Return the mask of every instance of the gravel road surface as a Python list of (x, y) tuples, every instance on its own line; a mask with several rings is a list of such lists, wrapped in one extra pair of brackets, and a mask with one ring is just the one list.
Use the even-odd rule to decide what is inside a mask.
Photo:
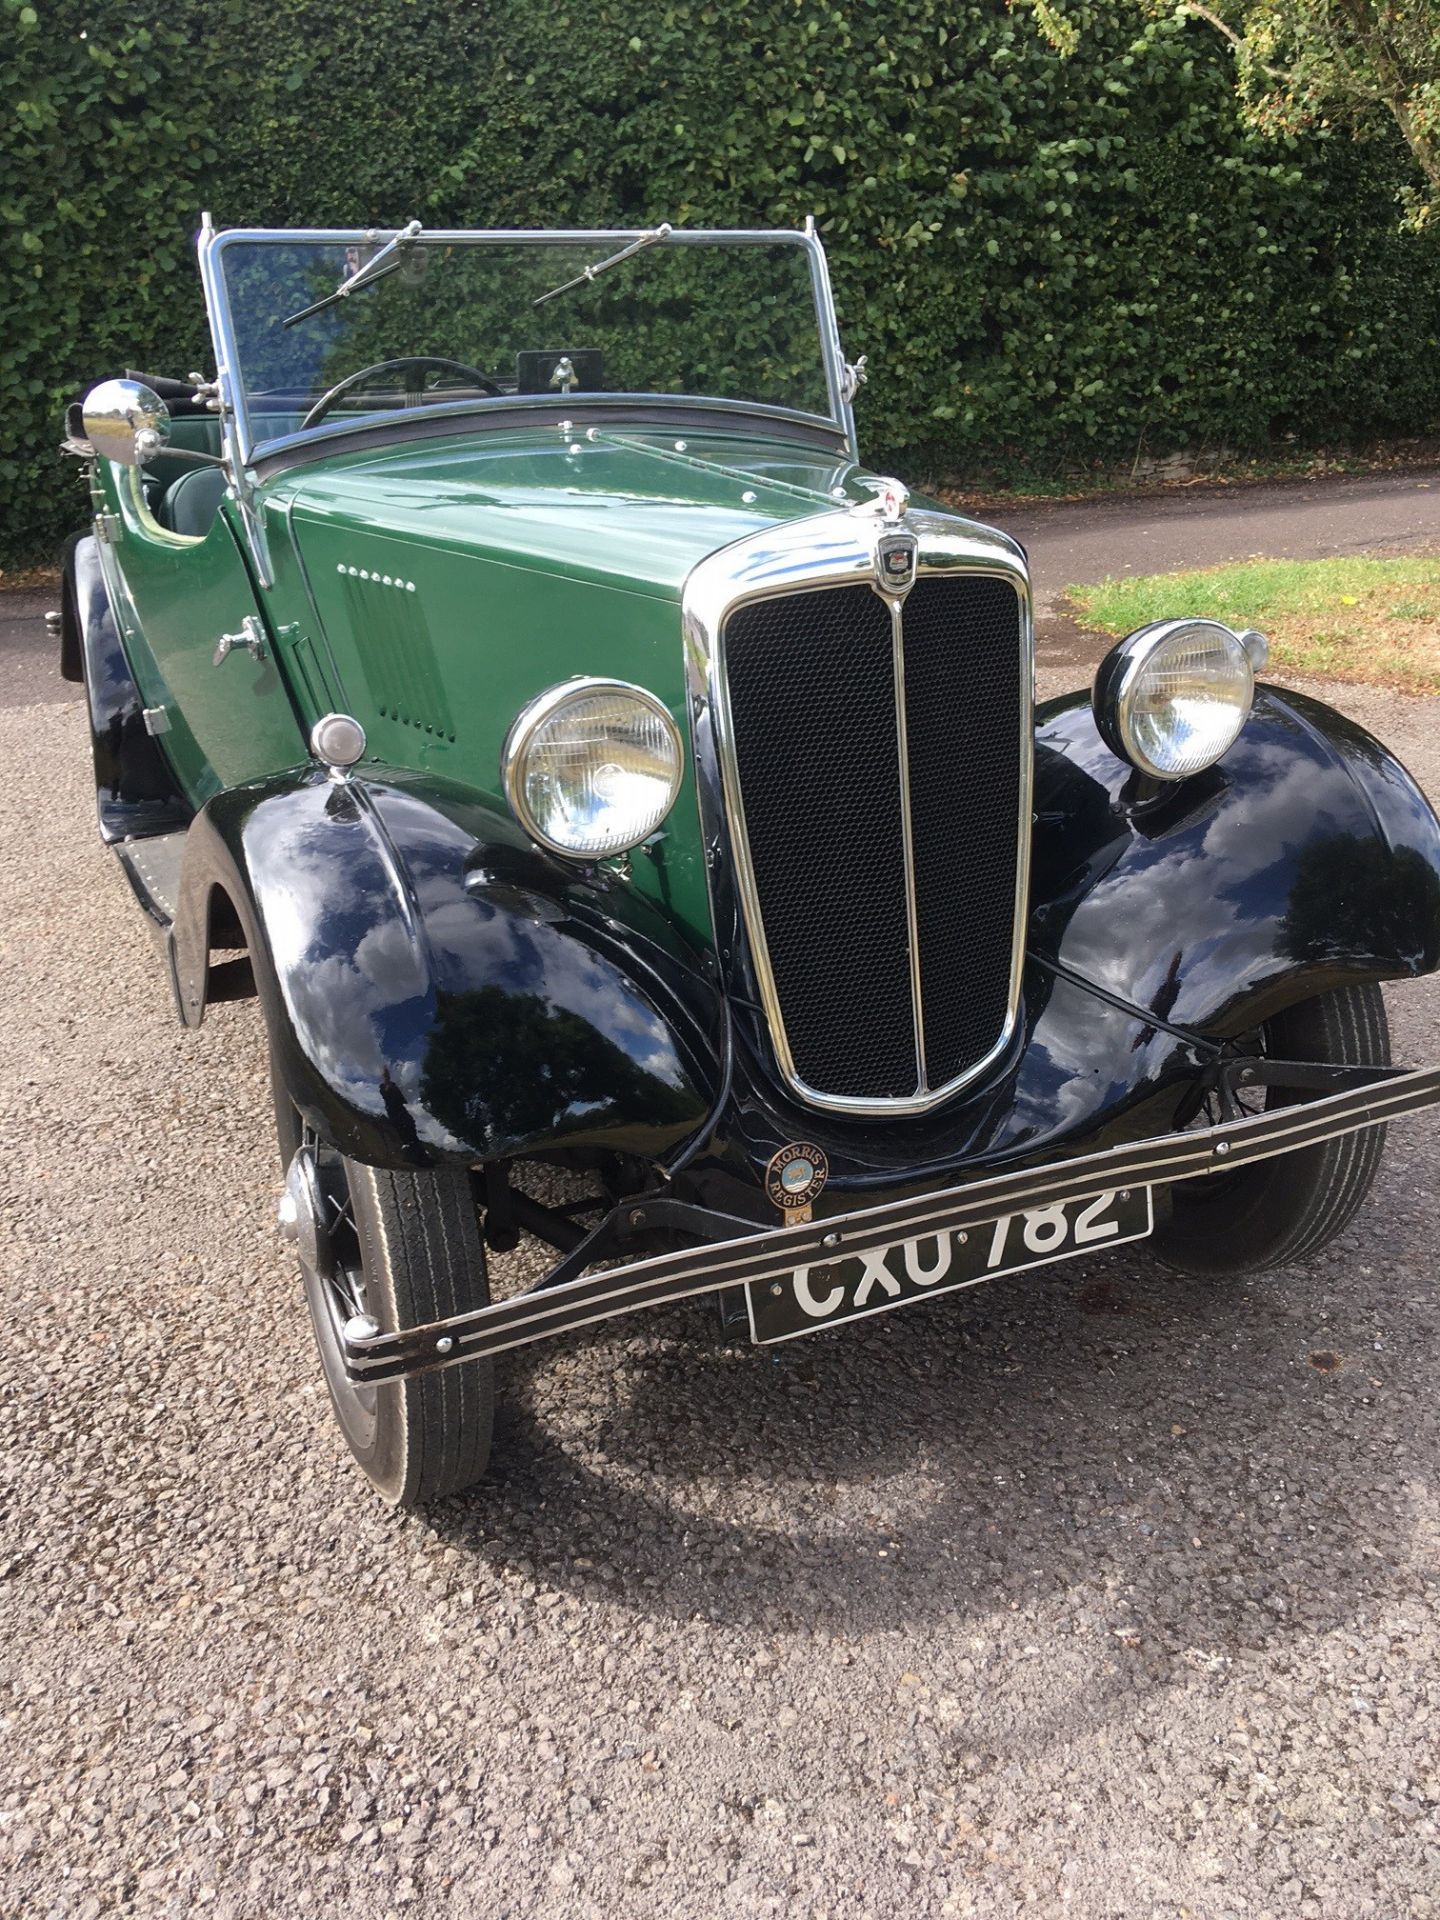
[[(0, 1915), (380, 1919), (384, 1916), (1007, 1916), (1025, 1910), (1103, 1920), (1440, 1916), (1440, 1447), (1435, 1114), (1398, 1126), (1371, 1207), (1323, 1260), (1255, 1281), (1208, 1285), (1169, 1276), (1138, 1250), (1059, 1267), (769, 1352), (715, 1342), (702, 1308), (513, 1357), (491, 1481), (422, 1519), (386, 1512), (342, 1456), (273, 1214), (277, 1188), (255, 1005), (221, 1005), (197, 1036), (178, 1030), (147, 930), (93, 830), (81, 712), (52, 701), (0, 711), (0, 1147), (5, 1335), (0, 1355)], [(1440, 794), (1436, 706), (1344, 690), (1341, 700), (1387, 735)], [(1400, 1059), (1440, 1060), (1440, 986), (1428, 981), (1391, 997)]]

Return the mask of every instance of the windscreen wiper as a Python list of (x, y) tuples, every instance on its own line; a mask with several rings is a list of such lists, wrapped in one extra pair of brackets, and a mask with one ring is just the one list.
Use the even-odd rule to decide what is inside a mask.
[(286, 329), (327, 309), (359, 288), (386, 274), (399, 264), (402, 250), (416, 242), (423, 230), (419, 220), (412, 220), (405, 228), (396, 234), (352, 274), (340, 282), (332, 292), (313, 304), (287, 317), (282, 324)]
[(537, 297), (532, 304), (539, 305), (575, 288), (589, 283), (605, 271), (654, 244), (669, 238), (673, 227), (668, 223), (663, 223), (656, 228), (645, 233), (616, 253), (588, 266), (577, 276)]

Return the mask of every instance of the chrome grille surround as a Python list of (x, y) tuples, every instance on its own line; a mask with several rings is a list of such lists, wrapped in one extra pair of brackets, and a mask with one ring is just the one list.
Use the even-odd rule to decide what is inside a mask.
[[(928, 1113), (985, 1073), (1005, 1053), (1018, 1021), (1028, 907), (1034, 752), (1034, 643), (1028, 570), (1021, 548), (998, 532), (953, 516), (922, 510), (906, 511), (897, 522), (868, 507), (824, 513), (747, 536), (701, 561), (687, 579), (682, 600), (693, 745), (714, 927), (723, 962), (735, 966), (721, 873), (732, 875), (753, 978), (779, 1071), (790, 1090), (809, 1107), (841, 1114), (901, 1117)], [(1004, 579), (1016, 592), (1020, 724), (1016, 875), (1007, 1013), (990, 1051), (943, 1084), (930, 1086), (925, 1070), (913, 862), (906, 823), (906, 884), (910, 939), (910, 989), (917, 1041), (916, 1091), (872, 1097), (833, 1093), (806, 1083), (796, 1068), (769, 954), (744, 811), (724, 653), (725, 623), (740, 606), (786, 594), (868, 584), (890, 605), (895, 641), (897, 734), (902, 766), (906, 760), (901, 632), (906, 588), (886, 590), (881, 584), (881, 546), (899, 530), (917, 542), (916, 580), (964, 574)]]

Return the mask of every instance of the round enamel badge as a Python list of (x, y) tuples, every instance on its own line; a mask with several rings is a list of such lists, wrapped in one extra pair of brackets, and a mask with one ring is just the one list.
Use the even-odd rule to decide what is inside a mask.
[(828, 1178), (828, 1161), (824, 1151), (812, 1143), (795, 1142), (779, 1150), (768, 1163), (765, 1182), (768, 1197), (776, 1207), (788, 1213), (808, 1208), (820, 1194)]

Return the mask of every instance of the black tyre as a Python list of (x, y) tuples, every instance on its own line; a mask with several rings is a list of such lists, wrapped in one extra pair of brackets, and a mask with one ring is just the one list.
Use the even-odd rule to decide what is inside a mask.
[(348, 1379), (342, 1360), (340, 1330), (351, 1315), (368, 1315), (383, 1330), (445, 1318), (489, 1303), (485, 1255), (469, 1174), (448, 1169), (398, 1172), (364, 1166), (328, 1148), (305, 1126), (289, 1101), (277, 1092), (277, 1117), (283, 1163), (290, 1169), (298, 1152), (309, 1156), (324, 1221), (327, 1259), (309, 1257), (302, 1237), (300, 1263), (311, 1320), (332, 1404), (351, 1453), (381, 1495), (394, 1505), (410, 1509), (469, 1487), (481, 1477), (488, 1462), (495, 1406), (493, 1362), (477, 1361), (405, 1381), (363, 1386)]
[[(1366, 1198), (1382, 1157), (1386, 1128), (1377, 1126), (1230, 1172), (1179, 1184), (1172, 1189), (1172, 1215), (1155, 1236), (1155, 1251), (1168, 1264), (1183, 1271), (1211, 1275), (1260, 1271), (1312, 1256), (1345, 1228)], [(1359, 1065), (1391, 1063), (1388, 1025), (1379, 987), (1369, 984), (1330, 991), (1282, 1012), (1260, 1030), (1261, 1052), (1272, 1058)], [(1306, 1095), (1272, 1087), (1265, 1098), (1266, 1109), (1292, 1104)]]

